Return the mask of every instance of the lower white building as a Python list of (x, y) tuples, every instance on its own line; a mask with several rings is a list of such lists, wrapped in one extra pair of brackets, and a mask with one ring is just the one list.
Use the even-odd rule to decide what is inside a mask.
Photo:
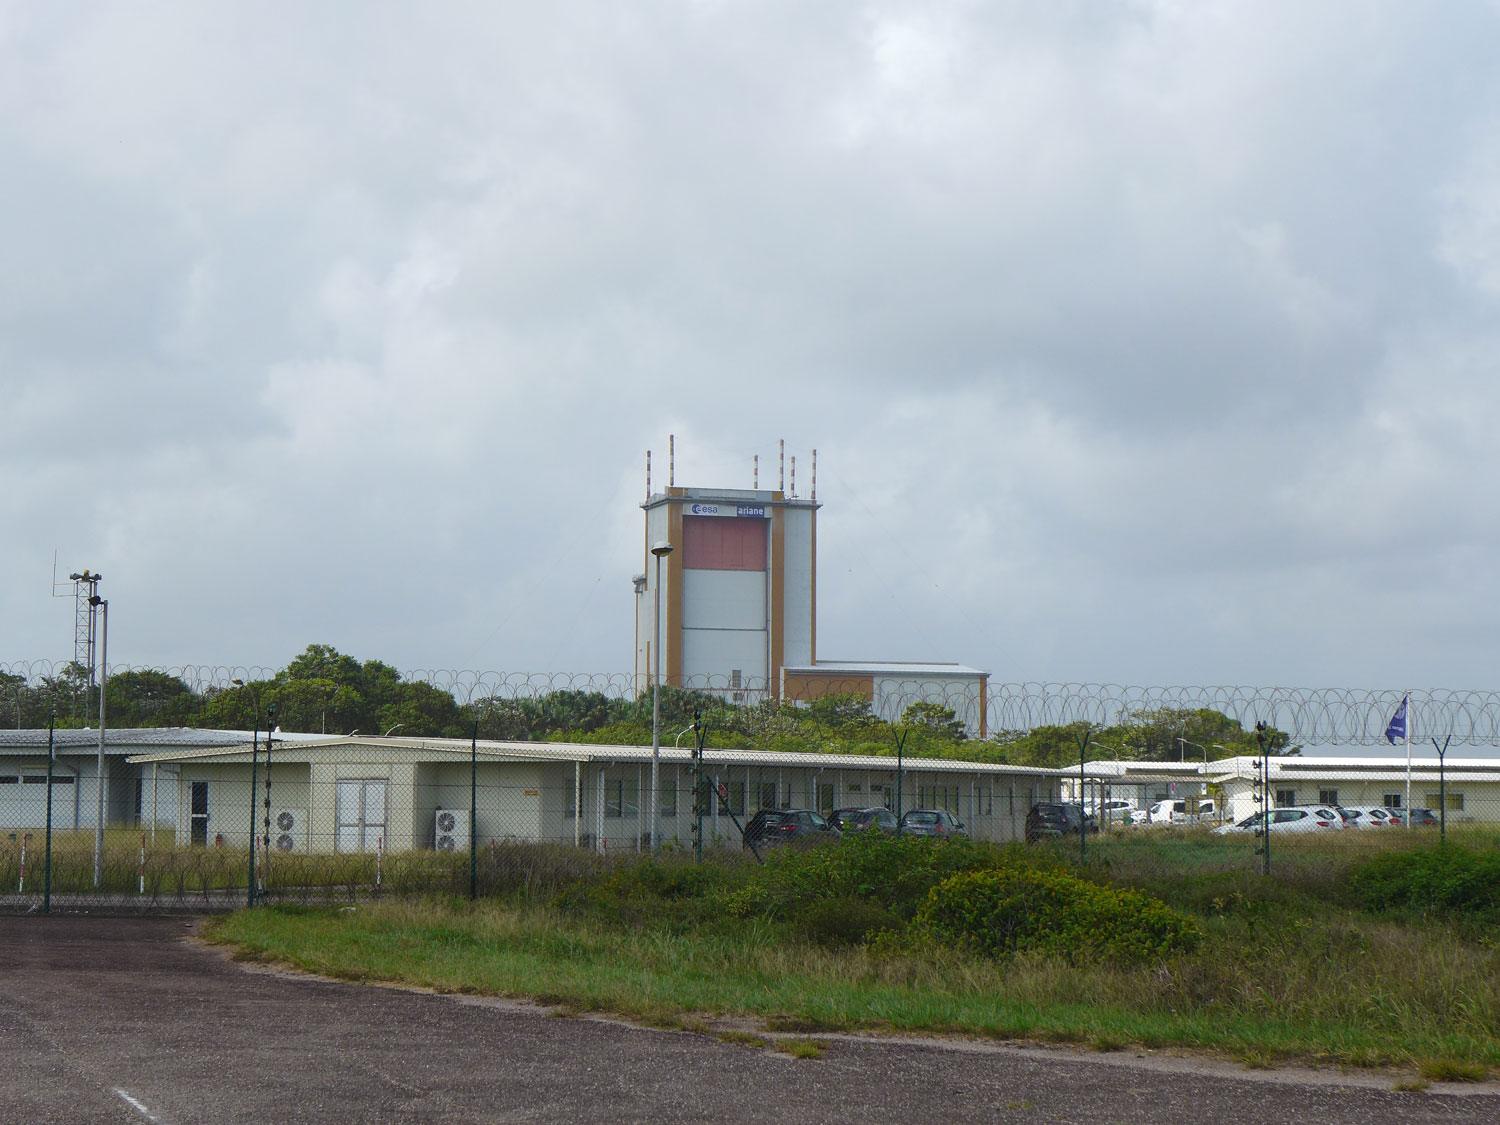
[[(640, 848), (650, 837), (651, 748), (542, 743), (358, 737), (305, 738), (275, 745), (271, 758), (270, 835), (280, 850), (361, 851), (443, 847), (448, 836), (467, 846), (471, 821), (477, 840), (555, 842), (605, 850)], [(740, 825), (760, 807), (805, 807), (826, 812), (845, 807), (942, 808), (953, 812), (977, 838), (1005, 841), (1023, 839), (1026, 813), (1034, 802), (1058, 799), (1058, 775), (1052, 770), (929, 758), (907, 758), (899, 778), (895, 758), (709, 749), (701, 769), (718, 794), (704, 825), (704, 841), (738, 844)], [(172, 777), (176, 837), (181, 844), (240, 846), (265, 829), (265, 753), (253, 767), (247, 746), (166, 751), (133, 757), (131, 765)], [(660, 837), (685, 846), (692, 836), (693, 761), (690, 749), (663, 747), (660, 759)]]
[[(1268, 759), (1270, 803), (1277, 807), (1317, 804), (1427, 808), (1436, 813), (1445, 805), (1447, 823), (1500, 823), (1500, 759), (1449, 758), (1441, 769), (1435, 757), (1414, 758), (1408, 773), (1405, 757), (1272, 756)], [(1258, 811), (1256, 793), (1259, 758), (1245, 756), (1208, 763), (1207, 781), (1222, 794), (1229, 816), (1238, 821)]]

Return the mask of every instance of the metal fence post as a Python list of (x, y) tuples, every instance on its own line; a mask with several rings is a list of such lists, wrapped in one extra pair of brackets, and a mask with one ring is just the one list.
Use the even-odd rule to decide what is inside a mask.
[(470, 839), (470, 901), (477, 900), (477, 722), (474, 722), (471, 734), (471, 796)]
[(904, 801), (903, 787), (904, 777), (904, 746), (910, 730), (904, 727), (896, 733), (897, 755), (898, 760), (896, 775), (896, 806), (895, 813), (897, 820), (897, 837), (902, 834), (903, 805)]
[[(264, 808), (264, 833), (262, 841), (262, 896), (269, 892), (269, 858), (271, 849), (270, 838), (272, 775), (272, 748), (275, 725), (276, 704), (272, 702), (267, 705), (268, 728), (267, 735), (267, 760)], [(252, 818), (252, 835), (254, 827)]]
[(1085, 722), (1082, 737), (1075, 736), (1075, 740), (1078, 744), (1080, 753), (1079, 792), (1080, 832), (1080, 863), (1086, 866), (1086, 818), (1086, 781), (1085, 768), (1086, 754), (1091, 736), (1091, 725)]
[(1267, 752), (1267, 725), (1262, 721), (1257, 721), (1255, 727), (1255, 736), (1260, 752), (1261, 788), (1264, 800), (1263, 807), (1262, 837), (1263, 875), (1268, 877), (1270, 873), (1271, 829), (1273, 814), (1272, 796), (1270, 786), (1269, 756)]
[[(1440, 843), (1446, 843), (1446, 815), (1445, 756), (1451, 736), (1451, 732), (1445, 738), (1443, 745), (1440, 749), (1434, 736), (1431, 740), (1438, 755), (1440, 787), (1439, 791), (1439, 813)], [(1407, 813), (1408, 825), (1410, 822), (1410, 809)]]
[[(256, 801), (258, 780), (258, 725), (259, 713), (257, 708), (252, 745), (252, 768), (250, 784), (249, 833), (249, 864), (247, 878), (247, 908), (253, 908), (256, 900), (256, 858), (257, 854), (255, 824)], [(177, 800), (181, 801), (181, 785), (179, 781)]]
[(43, 913), (50, 913), (52, 862), (53, 771), (55, 754), (54, 739), (55, 711), (49, 718), (48, 763), (46, 790), (45, 846)]
[(704, 742), (706, 737), (706, 729), (701, 722), (701, 710), (695, 708), (694, 721), (695, 749), (693, 755), (694, 831), (694, 839), (695, 861), (701, 864), (703, 856), (703, 822), (706, 800), (703, 775)]

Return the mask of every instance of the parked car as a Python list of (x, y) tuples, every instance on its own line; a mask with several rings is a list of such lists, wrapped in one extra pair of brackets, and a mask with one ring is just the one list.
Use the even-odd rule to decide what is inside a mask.
[(1034, 804), (1028, 812), (1025, 824), (1025, 840), (1030, 843), (1042, 838), (1057, 837), (1084, 832), (1093, 833), (1098, 832), (1098, 823), (1092, 815), (1085, 815), (1082, 805), (1050, 802)]
[(833, 824), (841, 833), (872, 828), (887, 834), (894, 834), (898, 827), (897, 819), (891, 810), (881, 807), (849, 808), (836, 810), (830, 819)]
[(1413, 808), (1408, 810), (1396, 809), (1389, 810), (1396, 821), (1396, 826), (1404, 826), (1409, 816), (1412, 827), (1439, 827), (1439, 818), (1433, 810), (1426, 808)]
[(1347, 827), (1356, 828), (1381, 828), (1400, 824), (1399, 818), (1393, 817), (1390, 809), (1382, 806), (1357, 806), (1340, 809), (1345, 814)]
[(1196, 823), (1204, 816), (1212, 817), (1216, 814), (1213, 799), (1203, 798), (1161, 800), (1151, 806), (1147, 819), (1152, 823)]
[(921, 809), (908, 811), (900, 820), (900, 833), (907, 835), (914, 836), (948, 838), (969, 835), (965, 825), (952, 814), (944, 810), (928, 810)]
[(755, 814), (745, 826), (742, 839), (745, 846), (755, 845), (759, 847), (790, 844), (809, 845), (840, 838), (840, 831), (819, 814), (810, 810), (798, 809), (762, 809)]
[[(1270, 810), (1270, 831), (1277, 834), (1343, 830), (1344, 822), (1337, 809), (1329, 806), (1312, 806), (1308, 807), (1278, 808)], [(1225, 835), (1257, 833), (1261, 831), (1267, 814), (1259, 812), (1237, 823), (1227, 824), (1213, 830), (1215, 834)]]

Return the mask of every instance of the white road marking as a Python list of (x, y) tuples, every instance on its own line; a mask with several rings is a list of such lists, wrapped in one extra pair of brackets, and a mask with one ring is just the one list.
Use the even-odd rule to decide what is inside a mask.
[(142, 1114), (149, 1121), (159, 1123), (161, 1119), (156, 1116), (141, 1102), (120, 1088), (114, 1088), (113, 1092)]

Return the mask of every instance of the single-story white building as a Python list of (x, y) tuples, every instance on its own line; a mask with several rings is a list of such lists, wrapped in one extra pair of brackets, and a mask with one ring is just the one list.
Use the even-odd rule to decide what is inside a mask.
[[(140, 765), (131, 756), (146, 757), (180, 751), (249, 747), (255, 732), (190, 728), (121, 728), (106, 728), (104, 741), (105, 823), (111, 825), (175, 824), (177, 820), (177, 787), (172, 766)], [(98, 820), (100, 732), (98, 728), (56, 728), (51, 734), (53, 759), (52, 818), (55, 831), (93, 830)], [(45, 827), (49, 731), (45, 729), (0, 730), (0, 830), (35, 830)], [(295, 734), (281, 737), (298, 740), (316, 736)]]
[[(472, 752), (470, 741), (395, 737), (304, 737), (298, 742), (276, 742), (272, 756), (271, 811), (273, 841), (282, 850), (347, 851), (467, 846), (471, 807), (477, 839), (563, 842), (602, 850), (640, 848), (649, 834), (650, 747), (482, 740)], [(724, 796), (705, 820), (705, 840), (739, 843), (733, 817), (742, 823), (760, 807), (797, 807), (824, 810), (897, 804), (895, 758), (710, 749), (705, 751), (704, 772)], [(130, 758), (132, 765), (172, 776), (177, 839), (182, 843), (238, 845), (248, 842), (253, 802), (257, 833), (265, 818), (265, 761), (261, 754), (253, 799), (248, 746), (165, 750)], [(945, 808), (955, 813), (975, 837), (1002, 841), (1023, 838), (1026, 812), (1035, 801), (1058, 799), (1058, 773), (1053, 770), (926, 758), (907, 758), (901, 785), (902, 808)], [(662, 747), (660, 759), (660, 836), (685, 845), (691, 838), (692, 756), (688, 748)]]
[[(1404, 807), (1408, 805), (1408, 771), (1405, 757), (1273, 756), (1269, 758), (1269, 784), (1271, 804), (1278, 807), (1315, 804)], [(1500, 759), (1449, 757), (1445, 763), (1443, 786), (1448, 823), (1500, 822)], [(1207, 779), (1223, 793), (1229, 816), (1237, 821), (1258, 811), (1255, 790), (1259, 773), (1255, 764), (1260, 758), (1245, 756), (1208, 763)], [(1439, 764), (1435, 756), (1412, 758), (1410, 777), (1410, 807), (1440, 810)]]

